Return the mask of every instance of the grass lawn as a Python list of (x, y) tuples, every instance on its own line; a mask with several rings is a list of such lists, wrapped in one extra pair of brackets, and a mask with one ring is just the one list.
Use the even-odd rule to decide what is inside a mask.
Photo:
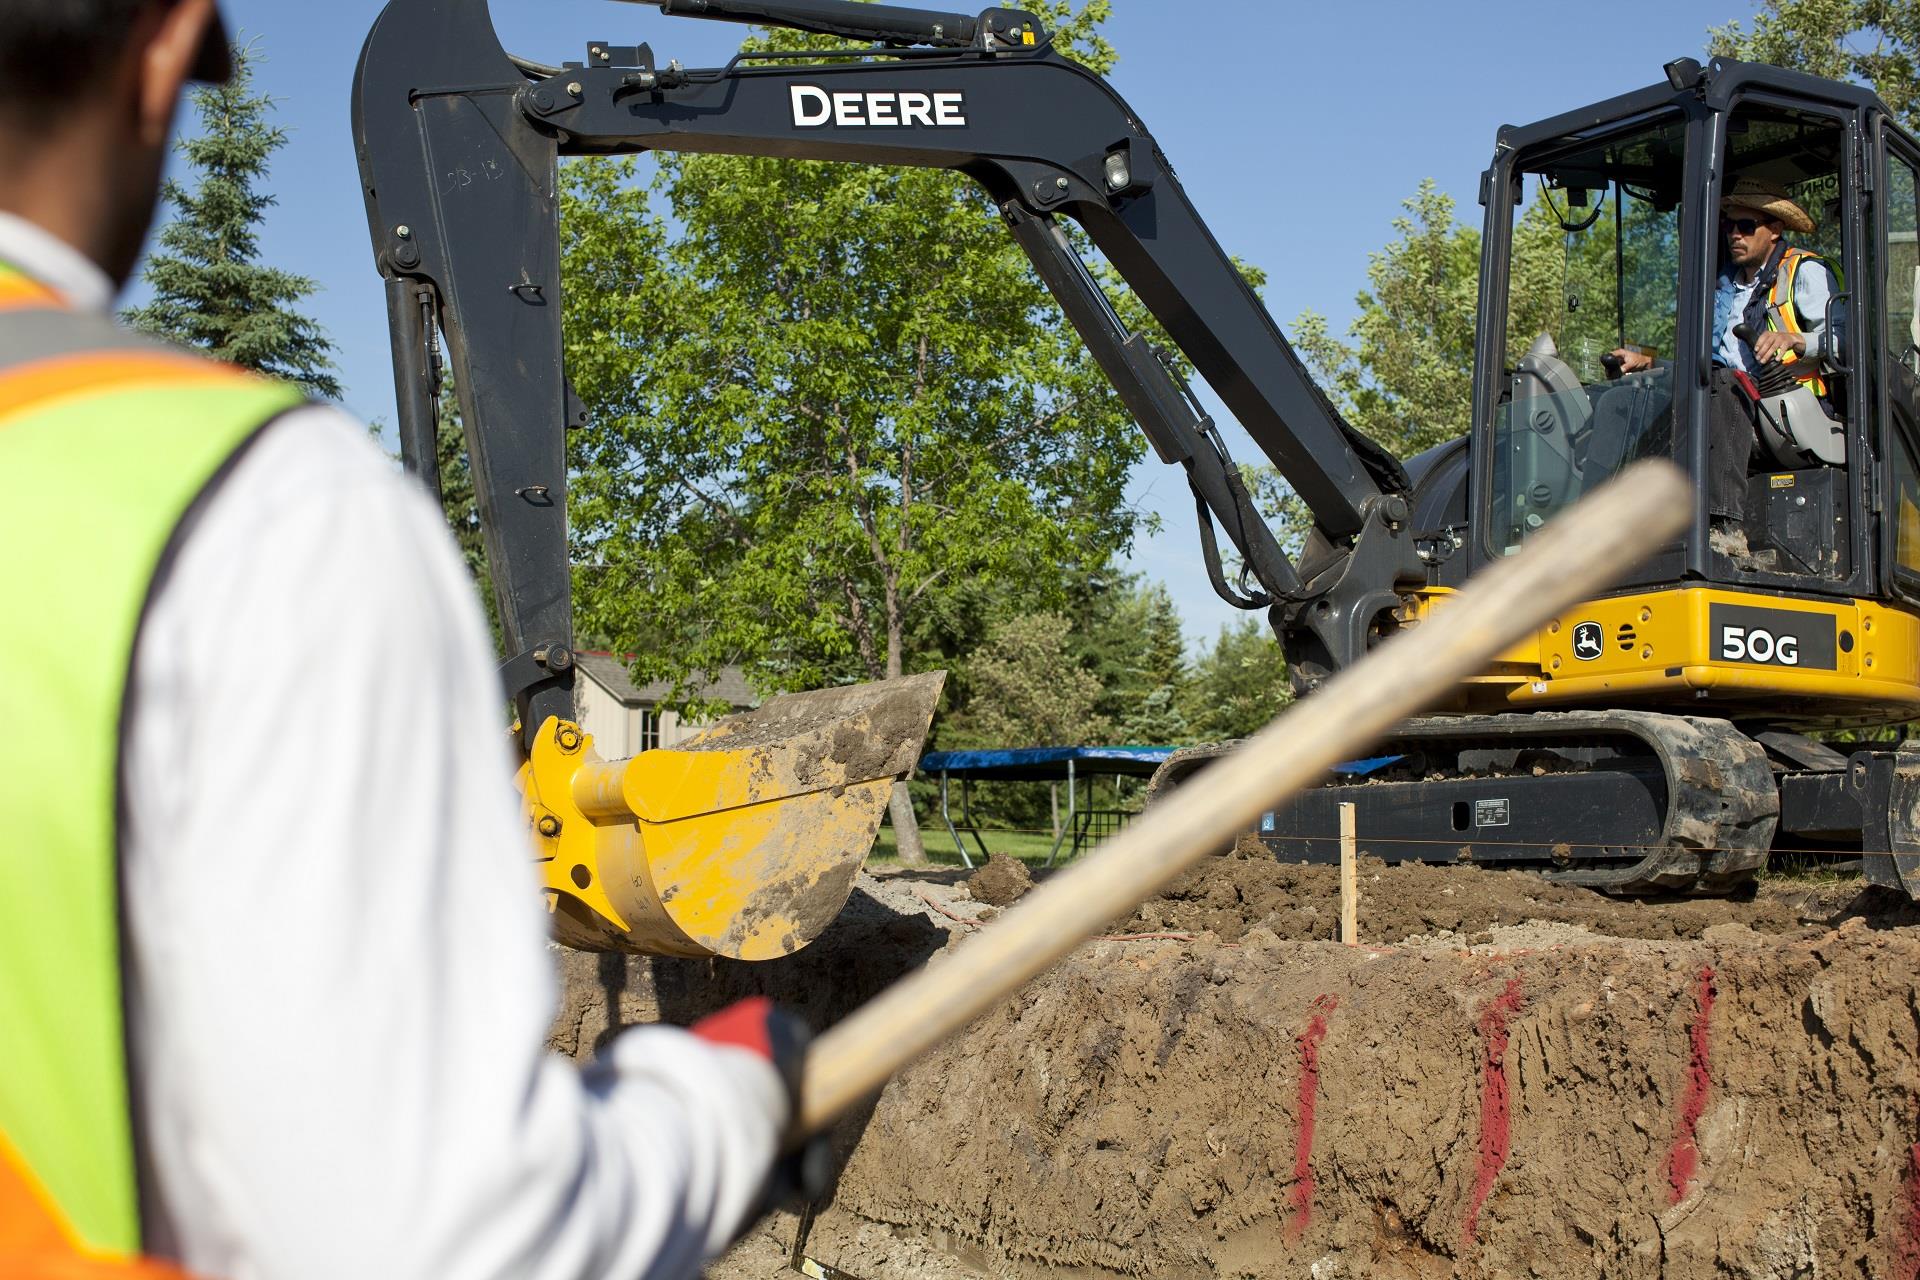
[[(1053, 843), (1053, 837), (1046, 832), (984, 830), (981, 835), (989, 852), (1007, 854), (1035, 868), (1043, 866)], [(949, 833), (937, 817), (922, 826), (922, 834), (929, 860), (935, 866), (961, 867), (962, 863)], [(899, 865), (893, 827), (884, 823), (867, 861), (874, 865)], [(962, 832), (969, 854), (977, 865), (983, 860), (968, 833)], [(1067, 861), (1071, 841), (1063, 842), (1058, 865)]]
[(1767, 865), (1760, 870), (1758, 878), (1763, 881), (1783, 881), (1817, 885), (1861, 880), (1862, 876), (1857, 861), (1844, 854), (1825, 855), (1794, 851), (1778, 851), (1772, 854)]

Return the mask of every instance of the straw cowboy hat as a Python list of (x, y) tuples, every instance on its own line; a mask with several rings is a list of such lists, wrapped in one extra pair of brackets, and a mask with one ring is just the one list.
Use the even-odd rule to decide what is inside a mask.
[(1790, 230), (1804, 234), (1814, 232), (1814, 223), (1811, 217), (1789, 197), (1782, 186), (1769, 180), (1751, 177), (1740, 177), (1720, 200), (1723, 214), (1735, 208), (1749, 209), (1779, 220)]

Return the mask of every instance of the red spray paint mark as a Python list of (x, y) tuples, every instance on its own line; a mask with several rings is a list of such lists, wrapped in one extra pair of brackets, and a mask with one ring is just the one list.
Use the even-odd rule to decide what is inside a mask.
[(1920, 1142), (1909, 1147), (1907, 1165), (1902, 1188), (1903, 1223), (1900, 1237), (1896, 1246), (1889, 1280), (1917, 1280), (1920, 1276)]
[(1697, 1128), (1706, 1106), (1710, 1090), (1710, 1033), (1711, 1015), (1717, 991), (1714, 970), (1709, 966), (1702, 968), (1697, 980), (1695, 1017), (1690, 1028), (1690, 1062), (1676, 1126), (1676, 1135), (1668, 1159), (1668, 1176), (1671, 1204), (1678, 1204), (1686, 1197), (1698, 1167)]
[(1482, 1084), (1479, 1153), (1475, 1184), (1462, 1227), (1461, 1246), (1465, 1250), (1475, 1243), (1479, 1215), (1508, 1156), (1510, 1141), (1510, 1103), (1505, 1061), (1510, 1035), (1509, 1021), (1525, 1002), (1520, 982), (1518, 978), (1510, 979), (1501, 995), (1490, 1001), (1479, 1017), (1479, 1028), (1483, 1043)]
[(1310, 1220), (1315, 1184), (1311, 1166), (1311, 1157), (1315, 1131), (1319, 1075), (1319, 1050), (1327, 1031), (1327, 1016), (1337, 1008), (1337, 998), (1322, 995), (1312, 1003), (1313, 1015), (1302, 1033), (1295, 1038), (1300, 1058), (1297, 1113), (1299, 1118), (1295, 1147), (1293, 1182), (1289, 1197), (1292, 1212), (1288, 1225), (1289, 1234), (1296, 1237), (1303, 1232)]

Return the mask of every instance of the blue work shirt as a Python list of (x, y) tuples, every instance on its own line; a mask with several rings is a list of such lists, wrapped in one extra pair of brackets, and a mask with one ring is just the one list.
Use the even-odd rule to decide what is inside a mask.
[[(1759, 272), (1752, 283), (1740, 283), (1738, 268), (1730, 265), (1721, 272), (1715, 294), (1713, 362), (1757, 377), (1761, 369), (1752, 347), (1734, 336), (1732, 331), (1741, 321), (1759, 277)], [(1828, 303), (1833, 293), (1831, 270), (1821, 260), (1805, 260), (1795, 276), (1792, 304), (1806, 343), (1806, 358), (1819, 360), (1825, 353), (1822, 340)], [(1836, 329), (1840, 324), (1840, 316), (1836, 313)]]

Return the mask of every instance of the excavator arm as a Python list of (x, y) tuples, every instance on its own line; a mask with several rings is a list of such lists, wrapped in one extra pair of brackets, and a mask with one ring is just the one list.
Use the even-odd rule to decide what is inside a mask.
[[(717, 70), (656, 65), (649, 47), (594, 42), (582, 62), (545, 67), (505, 53), (482, 0), (392, 0), (368, 36), (355, 82), (354, 128), (374, 249), (387, 286), (403, 452), (407, 465), (436, 490), (434, 434), (440, 332), (451, 358), (509, 658), (502, 673), (530, 734), (550, 716), (572, 716), (572, 632), (567, 554), (565, 431), (586, 422), (562, 369), (559, 157), (676, 150), (953, 169), (980, 183), (1164, 462), (1182, 465), (1195, 494), (1215, 590), (1242, 608), (1271, 607), (1273, 624), (1299, 665), (1325, 672), (1349, 665), (1424, 574), (1408, 525), (1407, 479), (1396, 460), (1342, 421), (1198, 214), (1141, 120), (1100, 76), (1054, 51), (1039, 19), (1014, 9), (968, 16), (835, 0), (649, 0), (665, 12), (829, 33), (876, 42), (825, 64), (819, 52), (743, 54)], [(1214, 425), (1159, 353), (1121, 321), (1059, 224), (1063, 216), (1079, 224), (1311, 510), (1317, 529), (1307, 567), (1296, 566), (1256, 512)], [(1213, 541), (1216, 522), (1241, 557), (1244, 590), (1229, 584)]]

